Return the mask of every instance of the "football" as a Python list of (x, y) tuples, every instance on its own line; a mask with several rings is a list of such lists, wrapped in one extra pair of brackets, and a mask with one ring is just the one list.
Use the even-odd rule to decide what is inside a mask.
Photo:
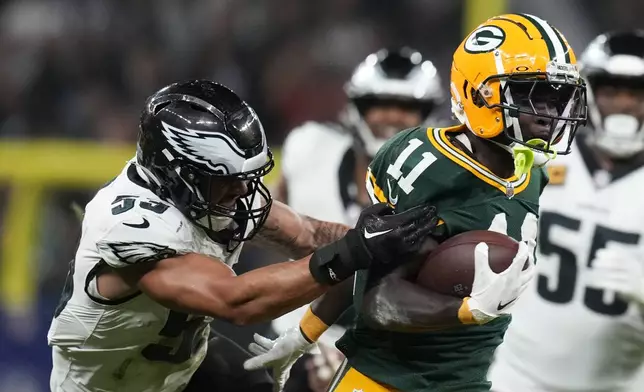
[(456, 296), (462, 298), (470, 294), (474, 277), (475, 259), (474, 261), (475, 247), (481, 242), (486, 242), (489, 248), (489, 263), (493, 272), (500, 273), (510, 266), (518, 248), (518, 242), (506, 235), (492, 231), (478, 230), (459, 234), (448, 239), (431, 252), (421, 267), (416, 279), (416, 283), (423, 287), (439, 293)]

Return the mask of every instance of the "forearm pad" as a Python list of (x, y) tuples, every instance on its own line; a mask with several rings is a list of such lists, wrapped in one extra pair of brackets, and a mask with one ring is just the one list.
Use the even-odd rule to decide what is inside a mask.
[(311, 256), (309, 264), (310, 273), (317, 282), (326, 285), (333, 285), (343, 281), (353, 275), (358, 270), (367, 268), (371, 265), (372, 256), (364, 244), (360, 233), (354, 229), (350, 229), (343, 238), (334, 242), (317, 249)]

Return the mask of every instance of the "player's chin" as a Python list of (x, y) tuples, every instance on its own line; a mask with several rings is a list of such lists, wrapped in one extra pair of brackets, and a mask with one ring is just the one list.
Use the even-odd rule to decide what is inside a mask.
[(551, 128), (550, 124), (544, 121), (535, 120), (534, 122), (530, 122), (528, 126), (522, 128), (527, 130), (527, 132), (524, 131), (524, 136), (525, 140), (540, 139), (547, 141), (551, 138)]

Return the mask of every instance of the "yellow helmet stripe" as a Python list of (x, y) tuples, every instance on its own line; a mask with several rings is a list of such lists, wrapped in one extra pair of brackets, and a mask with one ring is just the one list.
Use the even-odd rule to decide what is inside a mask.
[(531, 23), (540, 33), (547, 47), (550, 59), (554, 61), (561, 62), (563, 61), (570, 62), (570, 57), (564, 49), (563, 40), (559, 41), (558, 35), (550, 25), (545, 21), (535, 16), (527, 14), (517, 14)]

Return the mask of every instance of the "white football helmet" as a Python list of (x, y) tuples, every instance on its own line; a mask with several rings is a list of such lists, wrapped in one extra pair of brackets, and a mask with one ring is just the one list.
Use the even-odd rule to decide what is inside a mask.
[(594, 96), (595, 91), (600, 85), (619, 86), (630, 88), (644, 89), (644, 29), (625, 32), (601, 34), (593, 40), (582, 54), (580, 62), (580, 70), (587, 82), (587, 90), (589, 115), (593, 126), (592, 135), (592, 142), (612, 157), (617, 158), (627, 158), (644, 150), (644, 118), (638, 117), (630, 113), (623, 113), (606, 115), (600, 111)]
[(424, 59), (418, 51), (406, 47), (392, 51), (383, 49), (366, 57), (364, 61), (357, 66), (344, 88), (348, 98), (349, 102), (342, 116), (342, 120), (355, 134), (358, 147), (362, 148), (370, 156), (374, 156), (380, 147), (385, 143), (386, 139), (376, 137), (365, 121), (364, 116), (367, 109), (372, 106), (384, 101), (398, 101), (406, 107), (418, 107), (425, 123), (434, 110), (444, 99), (444, 92), (442, 88), (440, 79), (432, 62)]

